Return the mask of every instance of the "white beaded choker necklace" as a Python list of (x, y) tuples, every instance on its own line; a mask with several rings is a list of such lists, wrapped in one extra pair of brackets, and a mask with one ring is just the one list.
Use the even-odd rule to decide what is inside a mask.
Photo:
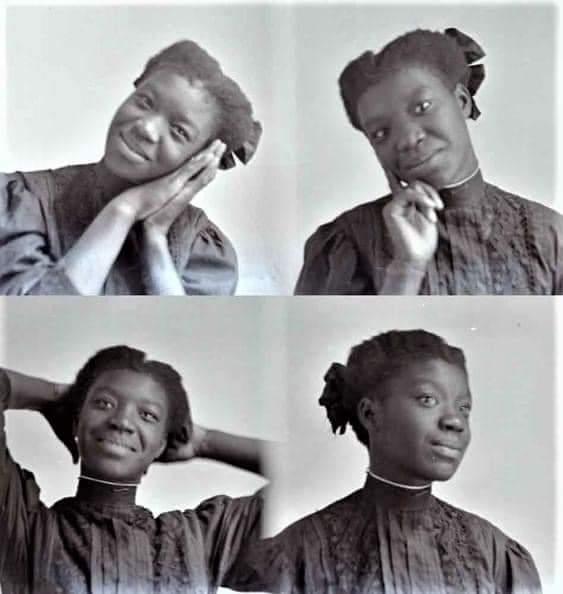
[(137, 487), (139, 483), (129, 483), (115, 482), (99, 479), (85, 475), (79, 475), (79, 479), (89, 480), (90, 481), (110, 486), (119, 487)]
[(476, 175), (480, 168), (479, 164), (477, 166), (473, 172), (468, 175), (468, 176), (457, 182), (442, 187), (441, 189), (453, 189), (462, 185), (468, 181), (473, 177)]
[(376, 474), (368, 467), (365, 472), (370, 476), (386, 484), (396, 487), (408, 490), (417, 491), (421, 491), (430, 488), (432, 483), (430, 483), (420, 486), (407, 485), (389, 480), (380, 476)]

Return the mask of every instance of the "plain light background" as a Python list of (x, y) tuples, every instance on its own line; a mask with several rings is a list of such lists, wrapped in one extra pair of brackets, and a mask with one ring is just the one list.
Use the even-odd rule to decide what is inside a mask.
[(555, 527), (555, 397), (554, 302), (550, 300), (475, 298), (309, 298), (295, 298), (288, 303), (287, 445), (277, 467), (278, 487), (272, 505), (272, 533), (348, 494), (363, 485), (368, 461), (367, 451), (356, 439), (350, 427), (344, 435), (334, 436), (318, 400), (323, 388), (323, 376), (333, 361), (345, 363), (350, 347), (385, 330), (422, 328), (440, 334), (450, 343), (465, 349), (473, 398), (472, 442), (456, 475), (447, 483), (435, 483), (434, 493), (450, 503), (486, 518), (531, 551), (548, 592), (553, 579)]
[[(284, 431), (283, 405), (285, 366), (283, 339), (283, 311), (272, 300), (213, 298), (203, 300), (161, 299), (157, 305), (153, 299), (136, 298), (116, 299), (38, 298), (3, 300), (1, 304), (3, 345), (0, 366), (59, 381), (71, 382), (77, 371), (95, 351), (111, 345), (124, 344), (146, 351), (150, 357), (168, 362), (182, 375), (190, 400), (194, 421), (208, 427), (269, 440), (282, 439)], [(137, 502), (157, 514), (167, 510), (193, 508), (206, 498), (219, 494), (241, 496), (251, 494), (266, 482), (261, 477), (220, 463), (204, 460), (194, 460), (187, 463), (153, 465), (139, 487)], [(9, 411), (6, 424), (9, 448), (16, 461), (33, 472), (42, 491), (42, 500), (48, 505), (75, 492), (79, 468), (71, 463), (70, 456), (39, 414), (25, 411)]]
[(105, 6), (9, 6), (5, 9), (6, 77), (6, 129), (0, 136), (1, 171), (41, 169), (97, 161), (102, 157), (107, 128), (116, 109), (133, 89), (133, 82), (151, 56), (179, 39), (192, 39), (217, 58), (226, 74), (238, 82), (253, 104), (255, 115), (263, 124), (264, 132), (256, 154), (250, 163), (218, 174), (216, 179), (193, 200), (231, 238), (239, 257), (240, 271), (239, 294), (290, 293), (293, 282), (286, 260), (286, 246), (291, 242), (294, 166), (291, 99), (293, 89), (287, 54), (288, 7), (263, 4), (249, 6), (201, 5)]
[(304, 240), (320, 225), (331, 220), (343, 211), (389, 193), (385, 177), (367, 140), (349, 124), (340, 98), (337, 80), (346, 64), (368, 49), (377, 51), (398, 35), (419, 27), (440, 31), (452, 25), (473, 37), (485, 50), (486, 77), (475, 98), (482, 113), (477, 121), (470, 120), (468, 126), (485, 179), (504, 189), (550, 206), (555, 204), (555, 49), (556, 5), (534, 3), (441, 3), (392, 5), (374, 2), (321, 5), (299, 5), (295, 10), (297, 85), (297, 214), (298, 228), (290, 257), (294, 280), (302, 266)]

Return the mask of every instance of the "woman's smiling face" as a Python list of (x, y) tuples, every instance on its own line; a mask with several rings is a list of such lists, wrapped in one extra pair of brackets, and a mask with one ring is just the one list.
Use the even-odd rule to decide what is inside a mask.
[(360, 419), (368, 431), (371, 468), (375, 472), (388, 479), (411, 485), (422, 485), (435, 480), (447, 480), (454, 474), (463, 457), (470, 440), (469, 418), (471, 407), (471, 395), (465, 371), (457, 365), (436, 358), (407, 364), (379, 386), (380, 394), (360, 401), (358, 412)]
[(448, 88), (440, 77), (429, 69), (415, 66), (410, 66), (392, 72), (364, 92), (358, 102), (358, 116), (364, 132), (371, 144), (382, 167), (392, 172), (400, 179), (408, 182), (418, 180), (428, 183), (437, 189), (458, 182), (475, 170), (477, 163), (465, 121), (471, 110), (471, 98), (464, 86), (458, 84), (453, 91)]
[(147, 374), (127, 369), (118, 369), (101, 373), (88, 391), (78, 419), (77, 434), (82, 472), (95, 478), (118, 482), (138, 482), (151, 464), (163, 451), (167, 442), (169, 407), (167, 397), (162, 387)]
[(184, 77), (171, 70), (159, 69), (140, 82), (136, 89), (116, 111), (107, 135), (104, 162), (108, 169), (117, 176), (132, 183), (140, 183), (160, 177), (173, 171), (206, 146), (217, 134), (219, 110), (215, 100), (202, 85), (190, 82)]

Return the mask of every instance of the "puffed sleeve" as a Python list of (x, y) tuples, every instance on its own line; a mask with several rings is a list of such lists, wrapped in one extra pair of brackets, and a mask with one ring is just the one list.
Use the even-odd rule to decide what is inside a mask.
[(355, 244), (342, 227), (335, 221), (321, 226), (309, 238), (306, 243), (304, 253), (304, 263), (298, 279), (295, 291), (296, 295), (361, 294), (368, 292), (369, 279), (362, 275), (360, 269), (359, 255)]
[[(315, 567), (322, 574), (322, 562), (321, 555), (315, 556), (316, 547), (307, 547), (307, 533), (311, 531), (308, 518), (304, 518), (289, 526), (275, 536), (254, 541), (250, 546), (245, 549), (243, 558), (239, 561), (236, 579), (230, 582), (229, 586), (238, 591), (253, 592), (257, 591), (284, 594), (304, 594), (310, 590), (311, 577), (319, 591), (323, 591), (319, 584), (323, 583), (312, 576), (307, 576), (306, 566)], [(313, 559), (313, 563), (307, 562)]]
[(236, 581), (237, 569), (237, 562), (243, 555), (244, 549), (260, 537), (263, 505), (263, 491), (258, 491), (255, 495), (239, 498), (232, 498), (225, 496), (218, 496), (205, 501), (199, 505), (195, 511), (204, 540), (204, 544), (210, 580), (215, 586), (230, 586), (230, 581)]
[(183, 270), (182, 279), (185, 291), (189, 295), (232, 295), (235, 291), (238, 279), (238, 269), (236, 253), (230, 241), (220, 229), (205, 217), (199, 223), (200, 228), (193, 243), (187, 264)]
[(29, 583), (29, 543), (33, 520), (37, 512), (44, 508), (39, 498), (39, 488), (35, 482), (33, 474), (21, 468), (11, 458), (6, 442), (4, 415), (10, 390), (10, 382), (4, 371), (0, 370), (0, 536), (0, 582), (8, 587), (8, 592), (27, 592), (25, 585)]
[(0, 174), (0, 295), (78, 294), (76, 290), (60, 266), (54, 253), (48, 235), (49, 215), (46, 203), (33, 193), (27, 185), (24, 176), (17, 174)]
[(541, 594), (542, 590), (539, 575), (531, 555), (524, 547), (512, 539), (506, 537), (502, 547), (505, 550), (497, 552), (498, 564), (496, 578), (496, 586), (498, 594)]

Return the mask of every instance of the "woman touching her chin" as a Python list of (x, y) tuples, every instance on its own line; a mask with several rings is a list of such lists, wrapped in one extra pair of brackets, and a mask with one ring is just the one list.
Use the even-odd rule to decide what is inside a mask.
[(296, 288), (298, 294), (559, 294), (563, 292), (563, 224), (561, 215), (548, 208), (505, 191), (485, 181), (469, 133), (467, 121), (480, 115), (474, 97), (484, 78), (484, 66), (473, 63), (485, 55), (481, 47), (470, 38), (456, 29), (448, 29), (443, 33), (418, 29), (394, 39), (377, 54), (367, 51), (347, 65), (339, 79), (342, 100), (351, 125), (365, 135), (386, 175), (391, 191), (389, 195), (346, 211), (333, 221), (320, 227), (307, 241), (303, 266)]
[(0, 175), (0, 294), (32, 295), (43, 294), (102, 295), (137, 294), (233, 294), (237, 283), (236, 253), (226, 236), (191, 201), (215, 176), (218, 170), (235, 166), (235, 154), (244, 164), (254, 155), (261, 133), (261, 125), (253, 119), (251, 104), (236, 83), (223, 73), (218, 62), (193, 41), (181, 41), (165, 49), (149, 60), (143, 72), (135, 82), (135, 90), (117, 110), (109, 127), (103, 159), (97, 163), (36, 172)]

